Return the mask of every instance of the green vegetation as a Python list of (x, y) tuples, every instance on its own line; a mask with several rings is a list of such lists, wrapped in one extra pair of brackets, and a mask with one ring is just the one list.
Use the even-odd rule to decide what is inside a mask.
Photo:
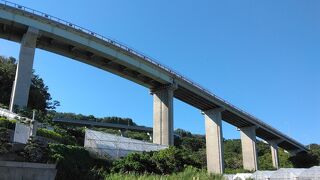
[[(57, 144), (49, 144), (49, 161), (57, 163), (57, 167), (58, 171), (56, 179), (75, 179), (75, 177), (78, 179), (101, 179), (103, 174), (108, 171), (107, 170), (109, 163), (107, 160), (98, 160), (91, 157), (88, 152), (83, 147), (67, 145)], [(104, 173), (96, 173), (100, 171)]]
[(0, 116), (0, 127), (1, 127), (13, 130), (15, 129), (15, 126), (16, 120), (8, 120), (7, 118), (3, 117)]
[(0, 127), (0, 155), (3, 155), (9, 152), (11, 147), (9, 143), (9, 138), (8, 129), (3, 127)]
[[(48, 87), (45, 85), (43, 80), (37, 75), (33, 73), (33, 77), (31, 81), (30, 93), (29, 94), (28, 109), (35, 109), (40, 110), (45, 112), (46, 111), (51, 109), (55, 109), (55, 107), (59, 105), (59, 101), (52, 101), (51, 95), (48, 91)], [(2, 105), (8, 107), (10, 102), (11, 93), (12, 87), (15, 77), (16, 65), (16, 59), (12, 57), (8, 58), (1, 56), (0, 57), (0, 101)]]
[(171, 175), (161, 175), (149, 174), (145, 173), (143, 174), (129, 173), (123, 174), (125, 173), (115, 173), (107, 175), (106, 175), (105, 179), (108, 180), (112, 179), (113, 180), (175, 180), (179, 179), (188, 180), (223, 180), (224, 178), (220, 175), (218, 175), (208, 174), (206, 170), (202, 170), (189, 166), (182, 171), (182, 172), (170, 174)]
[(37, 131), (37, 135), (43, 137), (48, 138), (57, 142), (58, 142), (62, 143), (64, 140), (64, 139), (61, 134), (58, 133), (54, 131), (41, 128), (40, 127)]
[(127, 125), (132, 126), (136, 126), (137, 124), (133, 122), (133, 120), (129, 118), (111, 117), (98, 118), (92, 115), (86, 116), (86, 115), (70, 113), (57, 113), (59, 112), (55, 113), (55, 118), (67, 119), (80, 120), (85, 120), (99, 122), (111, 123)]
[(121, 159), (113, 161), (113, 166), (111, 171), (117, 173), (139, 173), (166, 174), (170, 174), (175, 172), (179, 172), (183, 171), (185, 167), (190, 166), (201, 168), (201, 165), (196, 162), (191, 158), (191, 154), (181, 149), (173, 147), (169, 147), (169, 148), (156, 152), (132, 153)]
[(41, 163), (46, 163), (48, 159), (48, 149), (46, 144), (45, 144), (33, 137), (30, 138), (28, 142), (24, 149), (20, 154), (23, 156), (24, 160), (28, 162)]

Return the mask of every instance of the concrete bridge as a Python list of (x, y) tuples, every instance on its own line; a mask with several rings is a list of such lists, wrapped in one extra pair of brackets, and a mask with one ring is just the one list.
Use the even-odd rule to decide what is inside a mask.
[(308, 150), (303, 145), (272, 127), (255, 117), (220, 98), (204, 88), (170, 69), (158, 63), (147, 56), (110, 39), (104, 37), (86, 29), (47, 14), (12, 3), (5, 1), (0, 1), (0, 37), (8, 40), (21, 43), (19, 59), (12, 95), (10, 109), (15, 105), (22, 107), (27, 105), (34, 55), (36, 48), (38, 48), (62, 55), (104, 70), (118, 75), (150, 89), (154, 97), (153, 110), (153, 142), (158, 144), (169, 145), (173, 145), (173, 98), (176, 98), (199, 109), (203, 112), (206, 132), (207, 162), (209, 172), (218, 173), (223, 173), (224, 170), (222, 120), (236, 126), (240, 131), (241, 135), (243, 158), (243, 168), (249, 170), (258, 170), (256, 143), (256, 136), (262, 138), (270, 144), (272, 154), (273, 164), (276, 169), (279, 165), (278, 156), (278, 147), (283, 148), (290, 152), (295, 153)]

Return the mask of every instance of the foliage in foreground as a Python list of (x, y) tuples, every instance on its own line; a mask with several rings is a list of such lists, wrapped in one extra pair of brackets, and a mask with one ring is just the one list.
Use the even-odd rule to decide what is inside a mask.
[(57, 167), (58, 171), (55, 179), (79, 179), (77, 180), (86, 179), (101, 179), (103, 174), (107, 171), (109, 164), (108, 160), (99, 160), (95, 159), (90, 156), (88, 151), (86, 151), (83, 147), (67, 145), (59, 144), (49, 144), (49, 157), (51, 162), (57, 163)]
[(105, 179), (108, 180), (174, 180), (178, 179), (189, 180), (199, 179), (200, 180), (223, 180), (224, 178), (220, 175), (218, 175), (208, 174), (206, 170), (200, 170), (196, 168), (188, 166), (188, 167), (184, 169), (184, 171), (178, 173), (174, 173), (170, 175), (164, 175), (146, 174), (148, 173), (142, 174), (128, 173), (126, 174), (122, 173), (118, 173), (106, 175)]
[(121, 159), (113, 161), (113, 166), (111, 171), (115, 173), (137, 173), (141, 174), (145, 173), (160, 174), (169, 174), (183, 171), (185, 167), (190, 166), (201, 168), (201, 165), (192, 159), (190, 154), (184, 150), (173, 147), (168, 148), (160, 151), (154, 152), (132, 153)]
[(0, 155), (2, 155), (8, 153), (11, 147), (9, 143), (9, 137), (8, 130), (6, 128), (0, 127)]
[(4, 117), (1, 117), (0, 115), (0, 127), (2, 127), (8, 129), (14, 130), (15, 128), (15, 126), (16, 120), (10, 120)]

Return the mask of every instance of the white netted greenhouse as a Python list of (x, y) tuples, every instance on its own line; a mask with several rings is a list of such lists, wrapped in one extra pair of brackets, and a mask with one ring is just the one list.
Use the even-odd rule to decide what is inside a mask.
[(101, 132), (88, 129), (86, 129), (85, 133), (85, 137), (84, 146), (89, 152), (93, 153), (98, 156), (103, 157), (109, 156), (110, 157), (115, 159), (118, 158), (126, 156), (127, 154), (131, 152), (156, 151), (167, 148), (169, 146), (160, 145), (142, 141), (128, 138), (115, 135)]
[(304, 170), (299, 176), (299, 180), (320, 180), (320, 166), (314, 166), (314, 167)]
[(233, 180), (243, 180), (250, 179), (252, 177), (252, 173), (237, 173), (234, 177), (233, 175)]
[(256, 180), (269, 180), (272, 174), (276, 172), (277, 171), (257, 171), (253, 173), (251, 177), (252, 178)]
[(300, 174), (305, 170), (307, 169), (299, 168), (282, 168), (278, 170), (273, 173), (270, 177), (271, 180), (298, 180)]

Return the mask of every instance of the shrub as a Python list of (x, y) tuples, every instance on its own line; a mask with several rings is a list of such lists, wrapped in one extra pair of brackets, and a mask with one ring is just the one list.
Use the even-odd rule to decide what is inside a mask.
[(112, 172), (117, 173), (137, 173), (141, 174), (145, 173), (164, 174), (169, 174), (174, 172), (178, 172), (182, 171), (185, 167), (190, 165), (197, 167), (202, 167), (199, 163), (195, 161), (195, 157), (194, 159), (189, 152), (173, 147), (169, 147), (169, 148), (155, 152), (132, 153), (125, 157), (121, 159), (114, 161), (113, 165)]
[(0, 155), (5, 154), (9, 152), (11, 145), (10, 147), (9, 140), (9, 136), (8, 132), (6, 128), (0, 127)]
[(290, 162), (291, 161), (295, 168), (309, 168), (313, 166), (318, 166), (319, 164), (319, 157), (311, 152), (303, 152), (296, 154), (296, 155), (289, 158)]
[(206, 170), (200, 170), (196, 168), (190, 167), (188, 167), (184, 169), (184, 171), (178, 173), (174, 173), (170, 175), (157, 175), (145, 173), (143, 174), (130, 173), (128, 174), (118, 173), (108, 174), (105, 179), (120, 180), (129, 180), (133, 179), (146, 180), (178, 180), (176, 179), (183, 180), (187, 179), (212, 180), (224, 180), (223, 176), (221, 175), (208, 174)]
[(51, 130), (43, 129), (44, 128), (40, 128), (38, 129), (37, 130), (37, 135), (40, 136), (51, 139), (58, 142), (62, 143), (63, 141), (63, 139), (61, 135)]
[(16, 120), (9, 120), (4, 117), (0, 117), (0, 127), (1, 127), (13, 130), (15, 129)]
[(125, 157), (125, 158), (114, 161), (112, 169), (112, 172), (128, 173), (132, 173), (132, 172), (141, 174), (144, 173), (158, 173), (157, 170), (156, 164), (151, 159), (153, 153), (151, 152), (148, 153), (146, 152), (142, 153), (132, 153)]
[(150, 141), (150, 137), (146, 134), (148, 133), (142, 132), (138, 132), (130, 131), (125, 132), (127, 133), (127, 137), (134, 139), (146, 141)]
[(77, 144), (77, 140), (76, 140), (75, 136), (70, 135), (70, 133), (65, 129), (60, 128), (56, 126), (55, 125), (54, 130), (55, 132), (59, 134), (63, 137), (63, 141), (61, 142), (62, 144), (71, 145), (75, 145)]
[(74, 136), (70, 136), (68, 132), (62, 129), (57, 128), (56, 127), (54, 131), (52, 130), (48, 130), (43, 128), (39, 128), (37, 131), (37, 135), (40, 136), (51, 139), (59, 143), (69, 145), (76, 145), (77, 143), (76, 138)]
[(25, 160), (25, 161), (30, 162), (42, 163), (46, 163), (48, 159), (48, 149), (46, 145), (37, 140), (32, 137), (28, 140), (28, 142), (23, 151), (22, 154)]
[(153, 155), (152, 159), (156, 164), (157, 167), (162, 174), (169, 174), (175, 172), (179, 172), (183, 170), (184, 168), (185, 163), (189, 163), (191, 162), (186, 162), (183, 156), (182, 151), (174, 147), (170, 147), (168, 148), (157, 152)]
[(90, 157), (89, 152), (84, 149), (83, 147), (67, 145), (59, 144), (49, 144), (49, 158), (50, 162), (56, 162), (58, 171), (57, 174), (57, 179), (101, 179), (101, 176), (110, 162), (102, 160), (97, 160)]

